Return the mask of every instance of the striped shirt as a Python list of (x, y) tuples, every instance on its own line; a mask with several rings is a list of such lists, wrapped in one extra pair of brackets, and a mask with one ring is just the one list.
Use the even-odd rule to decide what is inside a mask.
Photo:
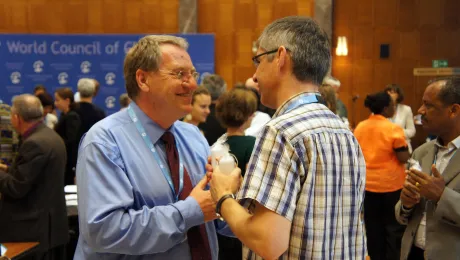
[[(287, 101), (279, 108), (273, 118), (263, 129), (258, 139), (241, 188), (237, 196), (241, 204), (251, 211), (255, 201), (291, 221), (289, 248), (279, 259), (364, 259), (367, 254), (365, 232), (362, 212), (363, 208), (366, 166), (360, 146), (354, 136), (338, 117), (322, 104), (314, 103), (299, 105), (299, 100), (311, 94), (307, 93), (300, 93)], [(243, 251), (243, 259), (263, 259), (244, 246)]]

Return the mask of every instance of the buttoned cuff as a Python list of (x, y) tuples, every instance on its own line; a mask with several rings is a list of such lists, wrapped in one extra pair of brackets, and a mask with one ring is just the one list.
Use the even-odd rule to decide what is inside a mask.
[(175, 205), (179, 211), (180, 211), (183, 218), (184, 218), (185, 226), (186, 230), (189, 230), (191, 227), (200, 225), (204, 223), (204, 215), (198, 203), (194, 198), (189, 196), (184, 200), (176, 202)]
[(404, 207), (404, 206), (401, 202), (401, 212), (405, 214), (410, 214), (413, 210), (413, 206), (412, 208), (408, 208)]

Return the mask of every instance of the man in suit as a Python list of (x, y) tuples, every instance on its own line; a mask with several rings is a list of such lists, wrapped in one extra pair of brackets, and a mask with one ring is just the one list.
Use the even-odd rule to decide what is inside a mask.
[(420, 163), (422, 170), (418, 171), (413, 167), (407, 172), (408, 176), (401, 193), (400, 200), (395, 207), (396, 217), (399, 222), (407, 225), (402, 242), (401, 259), (458, 259), (460, 252), (460, 153), (456, 152), (460, 149), (460, 78), (453, 77), (445, 79), (436, 80), (426, 88), (423, 98), (423, 104), (418, 111), (422, 116), (423, 126), (428, 133), (438, 136), (438, 138), (423, 145), (414, 151), (412, 158)]
[(38, 98), (27, 93), (14, 98), (11, 113), (11, 119), (13, 127), (22, 137), (22, 143), (19, 149), (18, 154), (11, 166), (0, 164), (0, 242), (40, 242), (35, 254), (26, 259), (42, 260), (55, 259), (65, 259), (65, 245), (68, 239), (68, 229), (64, 189), (63, 189), (66, 155), (64, 143), (57, 133), (43, 124), (43, 109)]

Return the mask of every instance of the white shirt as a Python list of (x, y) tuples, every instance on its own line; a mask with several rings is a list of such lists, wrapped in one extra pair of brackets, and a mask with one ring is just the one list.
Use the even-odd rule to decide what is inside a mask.
[(74, 102), (80, 102), (80, 93), (78, 92), (77, 91), (74, 95)]
[(57, 116), (53, 115), (55, 114), (49, 113), (45, 116), (45, 117), (44, 121), (46, 126), (52, 129), (54, 129), (55, 125), (57, 124), (58, 120)]
[(415, 126), (414, 123), (413, 114), (411, 109), (409, 106), (401, 104), (397, 104), (395, 113), (391, 121), (396, 124), (403, 128), (406, 139), (407, 145), (408, 143), (409, 152), (412, 153), (412, 150), (410, 142), (410, 138), (414, 137), (416, 132)]
[[(442, 174), (446, 168), (450, 161), (450, 160), (456, 152), (460, 146), (460, 135), (446, 146), (442, 146), (437, 139), (435, 144), (437, 151), (436, 156), (436, 160), (435, 164), (438, 171)], [(424, 212), (423, 217), (420, 223), (415, 237), (414, 244), (415, 246), (425, 250), (426, 240), (426, 212)]]
[(261, 130), (266, 123), (271, 120), (271, 117), (267, 114), (256, 110), (254, 118), (252, 120), (250, 127), (245, 130), (245, 135), (257, 137), (259, 134)]

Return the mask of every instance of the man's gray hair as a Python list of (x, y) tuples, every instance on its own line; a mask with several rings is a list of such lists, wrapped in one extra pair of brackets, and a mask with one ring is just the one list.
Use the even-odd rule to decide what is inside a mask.
[(209, 91), (211, 95), (211, 99), (214, 101), (216, 100), (226, 91), (227, 85), (224, 79), (220, 76), (216, 74), (211, 74), (206, 76), (205, 76), (202, 81), (202, 86), (203, 86)]
[[(258, 46), (266, 51), (276, 50), (281, 46), (287, 48), (291, 56), (293, 64), (293, 73), (297, 79), (302, 82), (310, 82), (320, 86), (329, 69), (331, 62), (330, 44), (326, 32), (312, 19), (307, 17), (291, 16), (276, 20), (265, 28), (258, 40)], [(269, 62), (273, 60), (275, 54), (268, 55)]]
[(42, 105), (40, 101), (36, 96), (29, 94), (23, 94), (14, 97), (12, 103), (12, 113), (17, 114), (21, 117), (27, 122), (32, 122), (37, 121), (42, 119), (43, 115), (43, 109)]
[(323, 84), (328, 85), (335, 87), (340, 87), (341, 83), (339, 80), (331, 76), (326, 76), (323, 81)]
[(95, 92), (96, 86), (96, 85), (94, 80), (89, 78), (82, 78), (78, 81), (77, 86), (78, 92), (79, 92), (81, 97), (86, 98), (94, 97), (93, 96)]

